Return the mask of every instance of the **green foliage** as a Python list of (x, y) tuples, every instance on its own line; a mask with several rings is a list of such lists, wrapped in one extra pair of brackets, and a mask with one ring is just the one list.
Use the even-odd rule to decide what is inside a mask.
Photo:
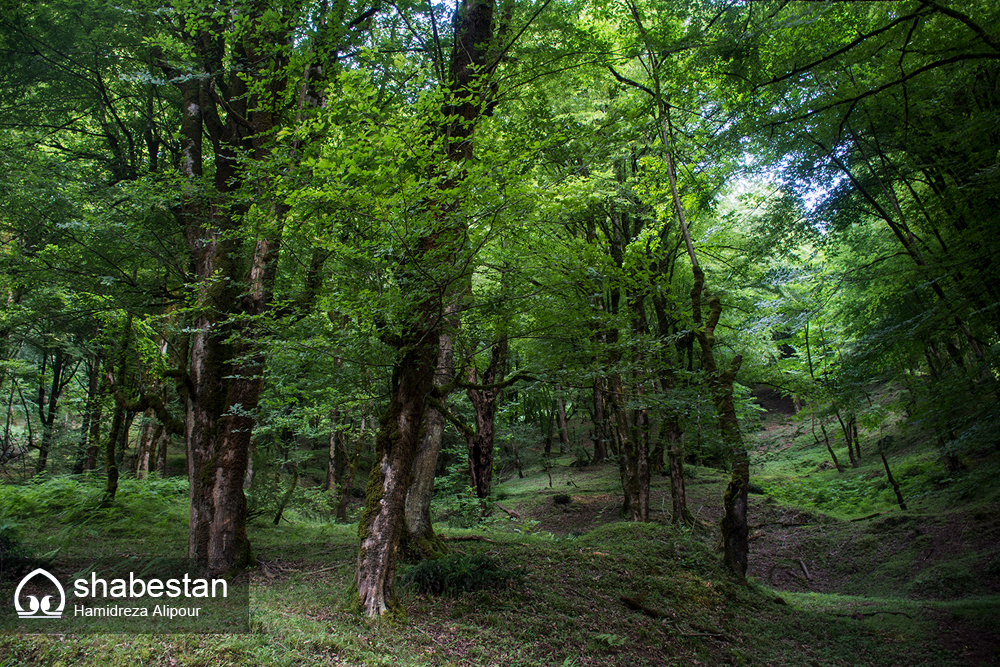
[(465, 592), (495, 588), (502, 588), (520, 585), (525, 575), (524, 569), (508, 569), (501, 563), (486, 555), (476, 555), (450, 554), (441, 558), (424, 560), (405, 569), (401, 576), (404, 584), (423, 594), (434, 595), (453, 595)]
[(912, 598), (945, 600), (965, 597), (975, 594), (979, 586), (979, 578), (972, 568), (968, 558), (934, 565), (922, 571), (907, 584), (906, 589)]
[(0, 516), (0, 580), (11, 580), (23, 575), (35, 562), (34, 554), (31, 548), (22, 543), (20, 531), (18, 525)]
[(613, 648), (623, 646), (626, 642), (625, 638), (613, 633), (601, 633), (594, 636), (594, 640), (604, 647), (607, 648)]
[(438, 520), (445, 520), (451, 528), (471, 528), (480, 524), (490, 512), (493, 499), (479, 499), (474, 489), (469, 486), (469, 475), (466, 446), (462, 438), (445, 439), (441, 460), (451, 462), (446, 466), (446, 475), (437, 477), (435, 481), (435, 494), (432, 509), (437, 515)]
[(480, 524), (484, 514), (483, 509), (485, 501), (480, 500), (471, 488), (465, 488), (447, 495), (439, 502), (435, 501), (435, 509), (439, 516), (444, 518), (449, 526), (453, 528), (471, 528)]
[[(187, 511), (187, 481), (184, 477), (138, 480), (125, 478), (120, 481), (116, 503), (103, 507), (104, 479), (84, 474), (78, 477), (59, 476), (17, 485), (0, 485), (0, 506), (4, 506), (24, 524), (55, 524), (66, 536), (85, 530), (89, 537), (104, 535), (128, 543), (127, 549), (142, 551), (143, 547), (157, 553), (170, 548), (182, 549), (184, 544), (178, 543), (166, 546), (160, 541), (163, 535), (172, 534), (178, 523), (183, 521)], [(111, 540), (97, 541), (87, 540), (57, 541), (55, 545), (63, 549), (83, 551), (113, 547)]]
[(781, 485), (765, 486), (764, 492), (788, 504), (804, 506), (812, 506), (825, 510), (837, 510), (848, 508), (859, 513), (873, 509), (879, 502), (882, 492), (889, 488), (884, 476), (855, 475), (826, 478), (817, 477)]

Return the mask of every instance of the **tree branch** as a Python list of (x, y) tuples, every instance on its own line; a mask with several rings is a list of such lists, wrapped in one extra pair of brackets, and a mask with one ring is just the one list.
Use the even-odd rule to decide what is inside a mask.
[(932, 0), (917, 0), (923, 5), (957, 20), (964, 24), (975, 33), (989, 46), (995, 50), (1000, 51), (1000, 43), (985, 31), (986, 30), (976, 23), (968, 16), (952, 8), (943, 6)]

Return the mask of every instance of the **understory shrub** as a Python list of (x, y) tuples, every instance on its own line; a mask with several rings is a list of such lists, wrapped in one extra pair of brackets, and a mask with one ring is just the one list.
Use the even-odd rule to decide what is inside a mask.
[(402, 575), (403, 584), (412, 588), (421, 594), (441, 595), (493, 588), (499, 588), (520, 584), (524, 576), (523, 569), (507, 569), (500, 563), (488, 556), (451, 554), (442, 558), (425, 560), (406, 569)]
[(17, 525), (8, 521), (0, 519), (0, 580), (12, 580), (23, 575), (38, 562), (30, 548), (22, 543), (19, 529)]

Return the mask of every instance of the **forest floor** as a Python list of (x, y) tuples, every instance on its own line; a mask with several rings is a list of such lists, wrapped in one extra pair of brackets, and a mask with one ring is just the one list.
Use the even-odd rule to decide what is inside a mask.
[[(330, 524), (293, 507), (279, 526), (254, 522), (251, 534), (260, 566), (251, 573), (250, 634), (225, 635), (0, 635), (0, 665), (188, 666), (263, 665), (548, 665), (565, 667), (599, 665), (974, 666), (1000, 664), (1000, 487), (994, 458), (970, 459), (964, 472), (945, 473), (918, 433), (899, 435), (887, 453), (909, 503), (905, 513), (896, 507), (878, 456), (866, 450), (860, 466), (839, 473), (826, 463), (826, 451), (799, 422), (777, 412), (756, 437), (750, 515), (752, 526), (749, 585), (736, 585), (720, 567), (716, 546), (725, 472), (691, 464), (685, 469), (689, 506), (699, 523), (692, 529), (669, 526), (669, 479), (655, 475), (652, 484), (653, 521), (647, 525), (621, 522), (617, 465), (576, 467), (570, 454), (498, 484), (493, 515), (470, 529), (437, 524), (460, 565), (476, 558), (491, 559), (511, 576), (498, 576), (499, 587), (439, 595), (422, 594), (412, 582), (417, 565), (402, 564), (398, 589), (405, 616), (377, 624), (365, 623), (351, 607), (350, 584), (356, 556), (356, 526)], [(182, 555), (186, 544), (186, 492), (182, 478), (124, 483), (115, 508), (95, 510), (101, 480), (57, 478), (31, 485), (2, 487), (0, 523), (17, 524), (25, 544), (37, 552)]]

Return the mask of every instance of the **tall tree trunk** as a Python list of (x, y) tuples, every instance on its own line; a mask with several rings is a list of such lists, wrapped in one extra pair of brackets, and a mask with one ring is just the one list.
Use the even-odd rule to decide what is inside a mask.
[(721, 315), (721, 301), (717, 295), (710, 295), (708, 301), (710, 312), (704, 327), (698, 329), (696, 333), (702, 352), (702, 366), (706, 373), (717, 411), (723, 442), (734, 457), (731, 476), (724, 497), (724, 517), (721, 522), (721, 528), (724, 551), (724, 564), (741, 581), (745, 581), (748, 563), (749, 543), (749, 530), (747, 516), (749, 481), (749, 459), (738, 424), (733, 397), (733, 384), (742, 362), (741, 354), (734, 357), (728, 370), (719, 372), (714, 359), (714, 330)]
[(608, 456), (607, 442), (608, 438), (607, 433), (606, 414), (604, 392), (603, 386), (604, 382), (602, 378), (595, 378), (593, 384), (593, 396), (594, 414), (593, 422), (594, 442), (594, 450), (593, 461), (595, 464), (603, 462)]
[(95, 410), (91, 417), (89, 429), (88, 444), (86, 459), (84, 463), (84, 470), (95, 470), (97, 466), (97, 461), (100, 451), (100, 438), (102, 423), (103, 407), (103, 396), (105, 393), (105, 384), (102, 380), (100, 394), (96, 402)]
[(322, 489), (326, 492), (337, 489), (339, 484), (343, 481), (347, 465), (346, 438), (336, 409), (331, 409), (329, 414), (330, 422), (330, 433), (328, 441), (328, 459), (327, 472)]
[(191, 386), (187, 396), (185, 435), (187, 454), (190, 503), (188, 557), (207, 566), (210, 571), (218, 573), (249, 565), (252, 561), (251, 547), (246, 532), (247, 510), (243, 484), (249, 458), (250, 438), (254, 423), (251, 411), (256, 408), (260, 392), (259, 377), (261, 369), (244, 366), (237, 368), (226, 362), (237, 355), (224, 341), (223, 326), (204, 317), (198, 319), (192, 338), (190, 368)]
[[(434, 227), (411, 247), (408, 265), (402, 266), (399, 277), (406, 293), (420, 296), (408, 314), (399, 336), (392, 341), (397, 350), (393, 387), (389, 405), (377, 440), (375, 460), (366, 491), (366, 503), (359, 525), (360, 544), (355, 582), (361, 609), (367, 617), (379, 617), (396, 606), (394, 590), (396, 555), (405, 521), (405, 503), (413, 473), (413, 465), (421, 441), (420, 433), (428, 395), (432, 394), (442, 326), (441, 317), (449, 300), (448, 288), (456, 283), (446, 279), (437, 282), (432, 274), (454, 263), (463, 242), (465, 221), (456, 215), (461, 204), (453, 202), (436, 207)], [(493, 0), (463, 0), (455, 12), (455, 32), (449, 72), (449, 88), (441, 130), (445, 143), (445, 157), (450, 164), (463, 163), (473, 157), (473, 134), (478, 121), (486, 110), (489, 78), (499, 61), (494, 40)], [(442, 179), (442, 196), (455, 185), (450, 177)], [(428, 267), (412, 266), (423, 261), (431, 263)]]
[(152, 451), (155, 446), (155, 436), (158, 424), (154, 420), (154, 411), (150, 407), (143, 415), (136, 455), (136, 478), (141, 480), (147, 478), (149, 471), (149, 467)]
[(678, 420), (674, 417), (669, 417), (661, 428), (661, 439), (665, 439), (671, 488), (672, 512), (671, 523), (675, 524), (693, 525), (694, 518), (687, 506), (683, 467), (684, 453), (682, 443), (682, 432)]
[(365, 507), (359, 522), (360, 545), (355, 583), (362, 610), (367, 617), (381, 616), (396, 607), (394, 584), (397, 551), (405, 521), (405, 505), (413, 470), (413, 465), (420, 442), (420, 433), (427, 397), (431, 393), (439, 345), (436, 314), (439, 310), (426, 301), (421, 309), (423, 316), (420, 328), (415, 324), (398, 346), (400, 356), (396, 364), (391, 399), (377, 438), (375, 457), (367, 485)]
[(113, 413), (112, 424), (105, 446), (104, 460), (105, 458), (106, 480), (105, 489), (102, 504), (108, 506), (114, 502), (118, 488), (120, 473), (116, 455), (118, 444), (121, 438), (126, 417), (126, 408), (121, 404), (117, 402)]
[[(353, 490), (355, 477), (359, 464), (361, 455), (365, 448), (366, 426), (366, 419), (363, 409), (353, 455), (348, 462), (348, 467), (345, 475), (339, 487), (339, 500), (335, 514), (336, 521), (347, 522), (347, 509)], [(345, 447), (349, 444), (345, 437), (344, 443)]]
[(161, 479), (167, 477), (167, 466), (168, 448), (171, 435), (169, 431), (161, 424), (158, 428), (157, 432), (154, 438), (156, 449), (156, 470), (158, 475)]
[(81, 429), (81, 433), (76, 460), (73, 469), (73, 474), (79, 474), (86, 470), (92, 470), (96, 464), (100, 426), (99, 422), (101, 411), (101, 383), (100, 372), (102, 361), (102, 355), (98, 352), (90, 361), (87, 368), (88, 372), (88, 388)]
[(543, 413), (544, 423), (543, 422), (544, 444), (544, 455), (548, 458), (551, 454), (553, 441), (555, 416), (556, 411), (554, 404), (552, 409)]
[[(190, 503), (188, 556), (217, 573), (248, 565), (253, 561), (246, 531), (246, 501), (243, 489), (254, 419), (260, 396), (263, 364), (256, 342), (259, 335), (254, 322), (269, 311), (286, 205), (275, 201), (269, 180), (248, 183), (248, 164), (271, 158), (273, 132), (280, 120), (278, 104), (288, 82), (284, 74), (288, 54), (270, 46), (276, 35), (265, 35), (252, 14), (244, 35), (233, 43), (232, 61), (241, 64), (224, 73), (224, 26), (207, 25), (196, 37), (193, 48), (206, 71), (218, 72), (227, 99), (220, 98), (215, 78), (178, 76), (167, 64), (162, 66), (179, 86), (182, 98), (180, 143), (183, 175), (191, 185), (184, 190), (199, 194), (184, 195), (176, 211), (190, 253), (194, 281), (197, 285), (187, 364), (185, 444), (187, 450)], [(259, 210), (272, 218), (260, 233), (244, 234), (249, 203), (233, 198), (241, 188), (253, 188)], [(211, 188), (204, 187), (202, 138), (209, 137), (214, 154)]]
[(608, 374), (608, 401), (614, 420), (616, 438), (619, 442), (619, 471), (622, 483), (623, 495), (622, 515), (634, 521), (645, 521), (648, 517), (648, 503), (643, 507), (642, 500), (640, 465), (640, 435), (630, 422), (628, 411), (625, 404), (623, 385), (617, 373)]
[(557, 387), (556, 412), (558, 430), (558, 434), (560, 445), (560, 454), (564, 454), (570, 449), (570, 443), (568, 435), (568, 427), (566, 415), (565, 400), (563, 393), (562, 387)]
[[(66, 371), (67, 357), (62, 349), (56, 348), (53, 354), (51, 386), (47, 398), (44, 382), (40, 380), (38, 395), (38, 406), (39, 414), (42, 425), (42, 439), (39, 446), (39, 453), (36, 465), (36, 472), (42, 472), (45, 468), (54, 437), (56, 419), (58, 408), (58, 402), (65, 384), (63, 375)], [(43, 351), (43, 358), (42, 373), (45, 373), (45, 362), (48, 357), (47, 351)]]

